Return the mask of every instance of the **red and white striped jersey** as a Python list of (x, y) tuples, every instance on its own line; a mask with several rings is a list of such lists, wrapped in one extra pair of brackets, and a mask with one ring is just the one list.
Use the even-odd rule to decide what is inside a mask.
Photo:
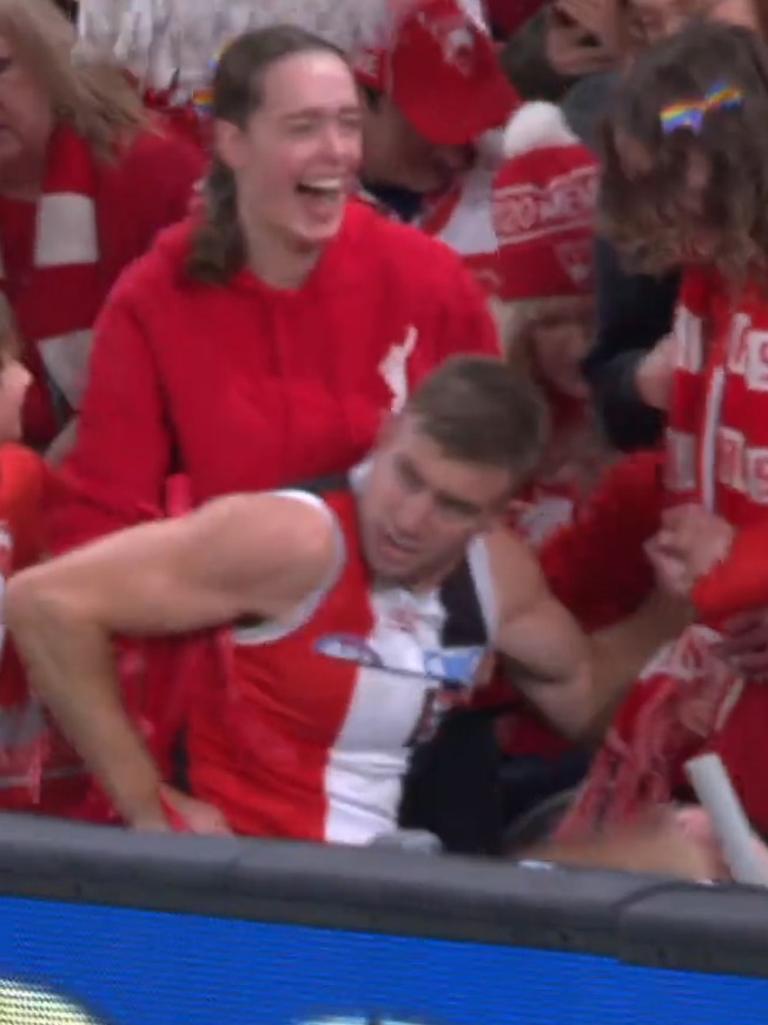
[(378, 583), (371, 575), (360, 547), (355, 484), (319, 493), (293, 492), (296, 500), (312, 502), (335, 522), (338, 543), (336, 567), (327, 584), (305, 601), (290, 625), (239, 625), (228, 634), (227, 689), (211, 687), (193, 705), (189, 733), (190, 776), (194, 794), (220, 807), (235, 830), (245, 834), (364, 845), (395, 826), (403, 781), (413, 747), (431, 736), (442, 712), (468, 699), (492, 643), (496, 621), (494, 593), (484, 540), (475, 538), (464, 561), (438, 589), (422, 594)]

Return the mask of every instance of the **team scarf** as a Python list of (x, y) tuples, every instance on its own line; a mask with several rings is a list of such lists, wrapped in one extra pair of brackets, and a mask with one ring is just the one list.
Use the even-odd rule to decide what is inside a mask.
[[(99, 285), (99, 248), (95, 201), (97, 174), (96, 159), (87, 143), (69, 126), (61, 125), (56, 130), (50, 143), (42, 193), (37, 203), (32, 268), (13, 304), (18, 328), (26, 349), (26, 360), (36, 379), (38, 395), (31, 395), (32, 402), (39, 405), (38, 414), (52, 403), (62, 424), (79, 407), (86, 380), (92, 341), (92, 328), (102, 297)], [(2, 227), (0, 223), (0, 291), (7, 295), (5, 266), (2, 256)]]
[(629, 823), (661, 805), (667, 805), (686, 790), (685, 761), (705, 751), (715, 750), (727, 756), (731, 771), (735, 766), (731, 757), (730, 719), (744, 692), (745, 681), (716, 654), (721, 636), (709, 627), (694, 623), (677, 640), (664, 646), (646, 667), (629, 692), (592, 765), (587, 780), (558, 831), (560, 839), (577, 839), (594, 832)]

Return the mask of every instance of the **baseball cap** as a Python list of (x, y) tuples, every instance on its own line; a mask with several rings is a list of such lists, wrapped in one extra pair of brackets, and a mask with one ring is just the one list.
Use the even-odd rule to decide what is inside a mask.
[(388, 95), (415, 129), (428, 140), (438, 145), (462, 145), (473, 141), (485, 132), (503, 126), (520, 101), (516, 92), (504, 74), (499, 62), (497, 50), (476, 0), (402, 0), (396, 7), (390, 38), (384, 45), (363, 48), (355, 56), (355, 68), (360, 81)]

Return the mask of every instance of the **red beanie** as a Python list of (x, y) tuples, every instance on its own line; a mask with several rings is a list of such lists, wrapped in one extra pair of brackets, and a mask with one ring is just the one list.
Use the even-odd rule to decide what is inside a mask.
[(594, 156), (569, 130), (558, 108), (548, 103), (535, 102), (524, 105), (513, 118), (505, 134), (505, 152), (508, 158), (495, 180), (493, 198), (493, 220), (499, 246), (502, 283), (499, 296), (506, 301), (586, 295), (593, 291), (594, 221), (599, 180), (599, 168)]
[(413, 127), (426, 139), (438, 145), (461, 145), (470, 143), (486, 131), (503, 126), (519, 102), (519, 97), (502, 71), (497, 50), (484, 19), (480, 0), (387, 0), (391, 11), (390, 26), (376, 45), (368, 46), (355, 55), (355, 69), (359, 81), (389, 95)]

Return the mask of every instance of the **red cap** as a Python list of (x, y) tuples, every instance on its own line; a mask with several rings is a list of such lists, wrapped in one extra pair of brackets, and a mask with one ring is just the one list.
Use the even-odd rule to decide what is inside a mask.
[(355, 64), (359, 80), (389, 95), (413, 127), (426, 139), (438, 145), (463, 145), (473, 141), (486, 131), (503, 126), (521, 101), (501, 69), (495, 44), (481, 18), (468, 9), (468, 0), (401, 0), (390, 39), (385, 47), (372, 47), (359, 52)]
[(524, 105), (510, 124), (505, 148), (510, 157), (496, 178), (493, 196), (493, 222), (499, 245), (502, 280), (501, 297), (507, 300), (517, 300), (590, 294), (594, 287), (594, 222), (599, 181), (599, 168), (594, 156), (568, 131), (557, 108), (543, 102)]
[(490, 22), (494, 29), (499, 30), (505, 37), (509, 37), (525, 25), (545, 4), (547, 0), (487, 0), (486, 5)]

